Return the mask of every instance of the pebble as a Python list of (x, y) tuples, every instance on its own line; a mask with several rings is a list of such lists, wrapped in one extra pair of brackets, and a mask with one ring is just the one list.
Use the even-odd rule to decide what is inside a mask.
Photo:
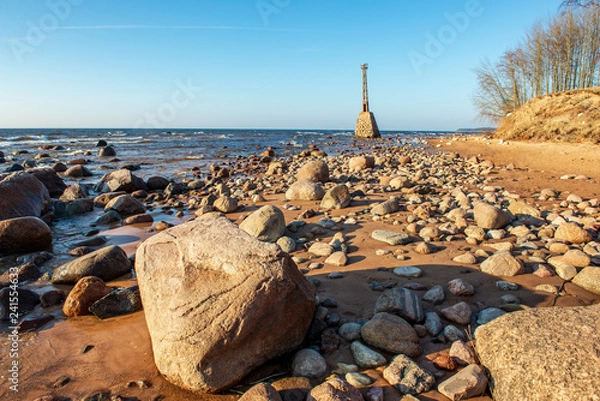
[(332, 272), (334, 273), (330, 273), (327, 277), (330, 279), (341, 279), (345, 277), (341, 272)]
[(359, 367), (370, 369), (385, 365), (387, 362), (386, 358), (382, 355), (359, 342), (354, 340), (350, 347), (354, 360)]
[(422, 276), (422, 270), (416, 267), (410, 266), (405, 266), (403, 267), (395, 268), (393, 271), (394, 274), (403, 277), (413, 278), (417, 278)]
[(502, 291), (514, 291), (519, 290), (520, 286), (518, 284), (505, 281), (497, 281), (496, 283), (496, 287)]
[(357, 388), (365, 388), (372, 384), (374, 380), (368, 376), (364, 374), (356, 372), (350, 372), (345, 375), (346, 381), (350, 384)]
[(429, 303), (436, 305), (441, 304), (445, 299), (445, 295), (443, 287), (440, 285), (436, 285), (433, 287), (428, 291), (424, 294), (422, 300)]
[(471, 284), (464, 280), (458, 278), (453, 280), (448, 283), (448, 289), (451, 294), (458, 296), (471, 296), (475, 294), (475, 288)]

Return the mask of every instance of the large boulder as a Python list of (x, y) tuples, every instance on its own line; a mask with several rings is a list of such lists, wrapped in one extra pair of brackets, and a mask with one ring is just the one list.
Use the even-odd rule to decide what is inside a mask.
[(483, 202), (475, 204), (473, 211), (475, 221), (478, 227), (486, 229), (496, 229), (503, 228), (513, 220), (514, 216), (509, 212)]
[(348, 166), (351, 171), (359, 171), (367, 169), (372, 169), (375, 165), (375, 160), (373, 156), (355, 156), (348, 161)]
[(362, 326), (361, 333), (362, 337), (367, 344), (385, 351), (392, 354), (404, 354), (412, 357), (416, 357), (420, 356), (422, 351), (419, 342), (419, 338), (416, 332), (408, 322), (400, 317), (387, 313), (377, 313), (373, 318)]
[(321, 161), (310, 161), (301, 167), (298, 171), (296, 175), (297, 180), (310, 180), (316, 182), (327, 182), (329, 179), (329, 170), (327, 164)]
[(44, 221), (36, 217), (21, 217), (0, 221), (0, 254), (19, 253), (38, 251), (43, 250), (52, 244), (52, 234), (50, 229)]
[(327, 191), (322, 200), (320, 207), (323, 209), (343, 209), (349, 205), (352, 199), (349, 191), (346, 185), (337, 185), (328, 191)]
[(588, 266), (580, 271), (573, 279), (572, 282), (573, 283), (588, 291), (596, 294), (600, 294), (600, 267)]
[(412, 322), (421, 322), (426, 318), (420, 301), (417, 295), (405, 288), (393, 288), (379, 297), (375, 306), (375, 313), (384, 312), (391, 313), (399, 316)]
[(50, 168), (36, 168), (32, 169), (26, 170), (26, 172), (32, 175), (40, 181), (47, 188), (49, 193), (51, 197), (56, 198), (60, 196), (67, 187), (67, 186), (59, 175), (55, 171)]
[(498, 251), (481, 263), (480, 268), (482, 272), (495, 276), (505, 276), (509, 277), (518, 275), (524, 273), (524, 265), (520, 260), (516, 258), (508, 251)]
[(41, 217), (48, 207), (50, 203), (50, 196), (48, 190), (40, 181), (30, 174), (23, 172), (18, 172), (3, 176), (0, 181), (0, 220), (4, 220), (19, 217), (30, 216)]
[(364, 401), (364, 398), (360, 392), (353, 386), (346, 381), (338, 378), (332, 378), (327, 381), (313, 388), (306, 399), (306, 401)]
[(151, 337), (155, 361), (160, 372), (172, 383), (187, 389), (213, 393), (232, 387), (254, 368), (273, 358), (296, 349), (300, 346), (311, 323), (315, 308), (315, 289), (302, 275), (288, 254), (281, 252), (276, 244), (261, 242), (222, 216), (182, 224), (152, 237), (141, 244), (136, 255), (136, 270), (147, 323)]
[(590, 401), (598, 399), (598, 384), (600, 376), (600, 354), (597, 349), (600, 342), (600, 304), (586, 307), (558, 308), (559, 307), (532, 309), (508, 314), (478, 328), (475, 333), (477, 341), (476, 348), (482, 364), (490, 373), (493, 387), (494, 400), (499, 401), (517, 400), (540, 401)]
[(557, 229), (555, 233), (554, 238), (558, 240), (565, 241), (575, 244), (581, 244), (586, 243), (592, 240), (592, 238), (590, 234), (576, 223), (562, 223)]
[(271, 205), (266, 205), (248, 216), (240, 225), (240, 229), (241, 229), (261, 241), (270, 242), (275, 242), (284, 234), (286, 226), (283, 212), (275, 206)]
[(110, 289), (105, 284), (103, 280), (97, 277), (91, 276), (86, 276), (79, 280), (68, 295), (62, 308), (63, 313), (68, 317), (75, 317), (90, 314), (89, 308), (97, 301), (110, 293)]
[(127, 195), (123, 195), (112, 199), (107, 203), (105, 207), (105, 211), (114, 210), (118, 212), (121, 217), (133, 216), (133, 215), (146, 213), (145, 205), (137, 199), (131, 196)]
[(140, 178), (136, 176), (128, 169), (122, 169), (108, 173), (103, 176), (98, 184), (96, 185), (95, 190), (102, 193), (124, 191), (128, 193), (134, 192), (137, 190), (146, 190), (147, 188), (145, 182)]
[(300, 180), (291, 185), (289, 189), (287, 190), (285, 195), (286, 199), (291, 200), (304, 200), (308, 201), (313, 200), (320, 200), (324, 197), (325, 193), (324, 189), (317, 183), (313, 181), (309, 180)]
[(71, 261), (56, 268), (52, 277), (53, 284), (71, 284), (75, 283), (85, 276), (95, 276), (100, 278), (105, 281), (110, 281), (131, 272), (131, 263), (126, 254), (120, 247), (112, 245), (98, 250)]

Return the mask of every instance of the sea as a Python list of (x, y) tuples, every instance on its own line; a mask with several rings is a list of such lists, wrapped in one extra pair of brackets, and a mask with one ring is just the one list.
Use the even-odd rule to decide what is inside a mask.
[[(358, 141), (351, 130), (326, 130), (228, 129), (104, 129), (0, 129), (0, 149), (4, 154), (5, 163), (0, 165), (1, 172), (13, 164), (34, 163), (40, 167), (48, 167), (58, 161), (66, 162), (70, 159), (83, 157), (97, 164), (98, 141), (104, 140), (116, 150), (117, 158), (108, 158), (105, 162), (111, 162), (113, 167), (117, 164), (139, 166), (139, 172), (135, 173), (143, 178), (153, 174), (161, 174), (170, 178), (187, 175), (191, 169), (202, 169), (214, 163), (229, 161), (254, 154), (260, 154), (269, 146), (273, 148), (277, 156), (288, 156), (296, 154), (312, 145), (332, 156), (336, 155), (355, 147)], [(410, 143), (417, 146), (427, 139), (455, 134), (455, 131), (382, 131), (383, 143), (402, 145)], [(59, 151), (47, 150), (53, 146), (61, 146)], [(47, 157), (39, 157), (45, 153)]]

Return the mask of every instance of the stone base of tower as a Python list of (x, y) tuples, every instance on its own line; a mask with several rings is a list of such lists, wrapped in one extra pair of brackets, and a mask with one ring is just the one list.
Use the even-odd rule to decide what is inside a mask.
[(359, 114), (356, 126), (355, 132), (355, 136), (361, 138), (380, 138), (381, 136), (374, 116), (372, 112), (363, 112)]

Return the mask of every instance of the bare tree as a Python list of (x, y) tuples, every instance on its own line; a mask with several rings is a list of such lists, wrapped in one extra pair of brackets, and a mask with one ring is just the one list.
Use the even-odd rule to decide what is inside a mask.
[(564, 0), (561, 6), (562, 8), (573, 7), (600, 7), (600, 0)]
[(474, 98), (474, 102), (482, 117), (488, 120), (497, 121), (534, 97), (551, 93), (600, 85), (600, 7), (571, 8), (545, 23), (537, 23), (528, 32), (523, 43), (504, 53), (497, 63), (486, 61), (475, 70), (478, 82), (478, 90)]

